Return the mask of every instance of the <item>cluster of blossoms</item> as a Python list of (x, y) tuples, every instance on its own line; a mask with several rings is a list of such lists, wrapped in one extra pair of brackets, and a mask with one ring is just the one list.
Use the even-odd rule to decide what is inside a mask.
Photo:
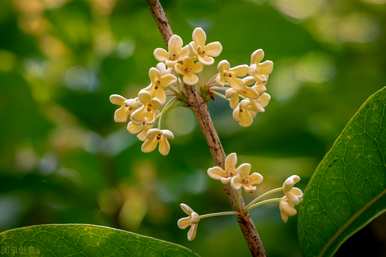
[[(238, 190), (244, 190), (248, 192), (254, 192), (257, 190), (257, 186), (263, 182), (263, 177), (260, 173), (256, 172), (251, 173), (251, 164), (247, 163), (243, 163), (237, 167), (237, 157), (236, 153), (231, 153), (226, 158), (224, 168), (218, 166), (212, 167), (207, 170), (207, 174), (212, 178), (226, 184), (230, 183), (233, 189)], [(258, 196), (244, 207), (249, 210), (268, 203), (279, 203), (278, 205), (282, 221), (287, 223), (288, 217), (296, 215), (297, 213), (295, 206), (301, 202), (303, 198), (303, 194), (302, 190), (293, 186), (300, 181), (300, 177), (296, 175), (292, 175), (286, 179), (281, 187), (270, 190)], [(179, 228), (183, 229), (190, 227), (187, 236), (188, 240), (194, 240), (196, 233), (199, 221), (205, 218), (227, 215), (236, 215), (237, 213), (232, 211), (215, 213), (200, 215), (187, 205), (183, 203), (179, 206), (188, 216), (178, 220), (177, 224)], [(279, 192), (283, 194), (283, 197), (262, 200), (267, 196)]]
[[(271, 98), (267, 91), (266, 85), (273, 68), (273, 61), (263, 61), (265, 52), (261, 49), (252, 52), (249, 65), (244, 64), (232, 67), (227, 60), (220, 61), (217, 66), (217, 73), (205, 82), (200, 82), (199, 74), (203, 71), (204, 67), (214, 64), (215, 58), (222, 53), (222, 45), (219, 41), (208, 43), (205, 31), (201, 28), (195, 28), (192, 34), (192, 42), (184, 46), (183, 41), (178, 35), (172, 35), (168, 42), (168, 49), (158, 48), (154, 50), (154, 57), (159, 63), (154, 67), (150, 68), (149, 73), (150, 82), (148, 86), (140, 90), (135, 98), (128, 99), (116, 94), (110, 96), (111, 103), (119, 106), (114, 115), (114, 120), (118, 122), (127, 123), (127, 130), (138, 137), (143, 142), (141, 148), (143, 152), (151, 152), (157, 148), (162, 155), (167, 155), (170, 150), (169, 140), (175, 137), (170, 130), (162, 129), (162, 120), (164, 114), (179, 102), (186, 103), (186, 85), (195, 86), (198, 92), (219, 96), (227, 100), (233, 111), (233, 119), (245, 128), (251, 125), (257, 113), (264, 112)], [(257, 186), (263, 182), (263, 176), (257, 172), (251, 172), (251, 166), (248, 162), (237, 166), (237, 153), (231, 153), (226, 158), (224, 168), (217, 166), (208, 169), (207, 173), (211, 178), (230, 185), (234, 190), (243, 190), (249, 192), (257, 191)], [(294, 175), (286, 179), (282, 187), (270, 190), (260, 195), (245, 206), (246, 211), (267, 203), (278, 202), (282, 220), (286, 222), (289, 216), (293, 216), (297, 213), (295, 206), (300, 203), (303, 197), (303, 191), (293, 186), (301, 180), (299, 176)], [(198, 224), (202, 219), (211, 217), (229, 215), (238, 215), (236, 211), (219, 212), (200, 215), (187, 205), (183, 203), (179, 206), (188, 216), (178, 220), (177, 224), (179, 228), (184, 229), (190, 227), (188, 233), (188, 240), (193, 240), (196, 235)], [(284, 195), (280, 198), (264, 199), (267, 195), (280, 192)], [(157, 127), (154, 126), (158, 120)]]
[[(167, 155), (170, 150), (169, 140), (174, 138), (173, 133), (169, 130), (161, 128), (163, 115), (174, 106), (177, 101), (184, 102), (185, 97), (185, 85), (201, 87), (199, 91), (205, 91), (209, 94), (216, 94), (228, 100), (233, 112), (234, 119), (242, 126), (250, 126), (258, 112), (263, 112), (270, 100), (270, 96), (266, 91), (266, 84), (274, 64), (270, 61), (261, 62), (264, 57), (264, 52), (260, 49), (252, 53), (250, 65), (239, 65), (232, 68), (227, 60), (219, 61), (217, 68), (218, 72), (207, 82), (200, 83), (199, 73), (203, 71), (204, 67), (214, 64), (215, 58), (222, 53), (222, 45), (218, 41), (207, 43), (207, 37), (205, 31), (199, 27), (192, 32), (192, 42), (184, 46), (183, 41), (180, 36), (176, 35), (171, 36), (168, 42), (168, 49), (156, 48), (153, 53), (155, 58), (159, 62), (156, 66), (149, 69), (149, 78), (150, 82), (148, 86), (140, 90), (135, 98), (128, 98), (115, 94), (110, 96), (110, 102), (120, 107), (114, 113), (114, 122), (127, 123), (127, 129), (131, 134), (135, 134), (143, 143), (141, 148), (143, 152), (152, 152), (157, 148), (162, 155)], [(154, 126), (158, 119), (158, 127)]]

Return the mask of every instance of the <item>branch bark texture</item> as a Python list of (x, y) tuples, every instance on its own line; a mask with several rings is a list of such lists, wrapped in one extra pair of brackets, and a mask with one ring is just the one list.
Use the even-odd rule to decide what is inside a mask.
[[(217, 132), (214, 126), (206, 103), (194, 86), (185, 85), (187, 102), (194, 113), (199, 124), (202, 132), (205, 137), (211, 154), (215, 164), (223, 168), (226, 155)], [(228, 184), (226, 184), (224, 190), (229, 199), (233, 209), (238, 212), (238, 223), (252, 256), (255, 257), (266, 257), (265, 250), (262, 242), (248, 211), (245, 208), (245, 204), (240, 192), (235, 190)], [(169, 39), (173, 34), (170, 24), (160, 3), (159, 0), (147, 0), (151, 11), (165, 42), (167, 45)]]

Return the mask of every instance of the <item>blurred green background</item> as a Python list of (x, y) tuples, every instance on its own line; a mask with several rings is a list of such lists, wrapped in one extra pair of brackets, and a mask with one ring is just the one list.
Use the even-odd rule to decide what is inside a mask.
[[(183, 200), (200, 213), (230, 209), (219, 184), (207, 178), (206, 169), (212, 165), (209, 153), (192, 114), (188, 109), (178, 108), (168, 114), (166, 126), (176, 134), (169, 157), (161, 157), (158, 153), (144, 154), (140, 151), (140, 142), (126, 132), (125, 126), (112, 122), (114, 107), (108, 101), (109, 94), (118, 93), (129, 97), (148, 84), (147, 70), (156, 63), (152, 55), (153, 48), (165, 46), (144, 1), (136, 0), (0, 0), (0, 230), (33, 224), (50, 223), (91, 223), (116, 227), (183, 244), (204, 256), (250, 256), (234, 218), (226, 217), (208, 220), (200, 224), (197, 239), (193, 242), (186, 241), (186, 232), (177, 229), (176, 220), (183, 215), (178, 206)], [(249, 53), (258, 48), (264, 48), (267, 58), (274, 61), (275, 67), (267, 88), (273, 98), (266, 113), (258, 115), (252, 128), (242, 128), (233, 121), (227, 103), (219, 99), (210, 104), (215, 124), (222, 138), (226, 152), (238, 152), (240, 161), (249, 161), (266, 179), (260, 191), (279, 186), (284, 178), (295, 173), (305, 178), (300, 185), (303, 189), (313, 170), (359, 105), (372, 93), (386, 84), (386, 0), (272, 0), (226, 1), (170, 0), (162, 1), (174, 30), (188, 42), (195, 25), (206, 28), (210, 41), (221, 40), (225, 49), (217, 61), (224, 57), (234, 64), (249, 63)], [(270, 256), (301, 256), (296, 233), (296, 218), (291, 218), (287, 225), (282, 224), (277, 207), (267, 206), (252, 213)], [(353, 256), (360, 253), (356, 242), (366, 242), (374, 253), (366, 256), (385, 256), (386, 220), (383, 215), (343, 246), (338, 256)], [(214, 73), (215, 66), (207, 70)]]

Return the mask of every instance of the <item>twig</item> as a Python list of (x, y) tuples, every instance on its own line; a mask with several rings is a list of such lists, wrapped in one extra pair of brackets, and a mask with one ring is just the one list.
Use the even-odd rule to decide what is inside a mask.
[[(202, 132), (205, 137), (214, 162), (219, 166), (224, 167), (225, 157), (225, 153), (217, 132), (214, 126), (206, 103), (193, 86), (185, 85), (185, 92), (188, 104), (193, 111), (200, 125)], [(247, 243), (252, 256), (255, 257), (265, 257), (265, 249), (248, 211), (246, 210), (244, 201), (239, 191), (233, 190), (229, 184), (224, 187), (225, 192), (228, 196), (233, 209), (237, 212), (238, 222), (244, 237)], [(151, 11), (166, 44), (173, 33), (167, 18), (159, 0), (147, 0)]]

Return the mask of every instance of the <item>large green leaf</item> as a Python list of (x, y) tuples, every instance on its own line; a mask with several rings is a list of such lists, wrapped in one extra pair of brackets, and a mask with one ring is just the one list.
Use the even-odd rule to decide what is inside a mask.
[(68, 224), (66, 225), (41, 225), (15, 229), (0, 233), (0, 256), (5, 257), (9, 256), (44, 257), (58, 256), (85, 257), (120, 257), (124, 256), (129, 257), (187, 257), (198, 256), (190, 250), (179, 245), (144, 236), (129, 232), (101, 226), (77, 224)]
[(386, 144), (385, 114), (386, 110), (386, 88), (384, 87), (368, 99), (361, 107), (348, 124), (317, 168), (306, 189), (303, 203), (300, 209), (298, 227), (300, 241), (306, 257), (321, 257), (332, 256), (343, 242), (353, 234), (386, 210), (386, 170), (385, 166)]

